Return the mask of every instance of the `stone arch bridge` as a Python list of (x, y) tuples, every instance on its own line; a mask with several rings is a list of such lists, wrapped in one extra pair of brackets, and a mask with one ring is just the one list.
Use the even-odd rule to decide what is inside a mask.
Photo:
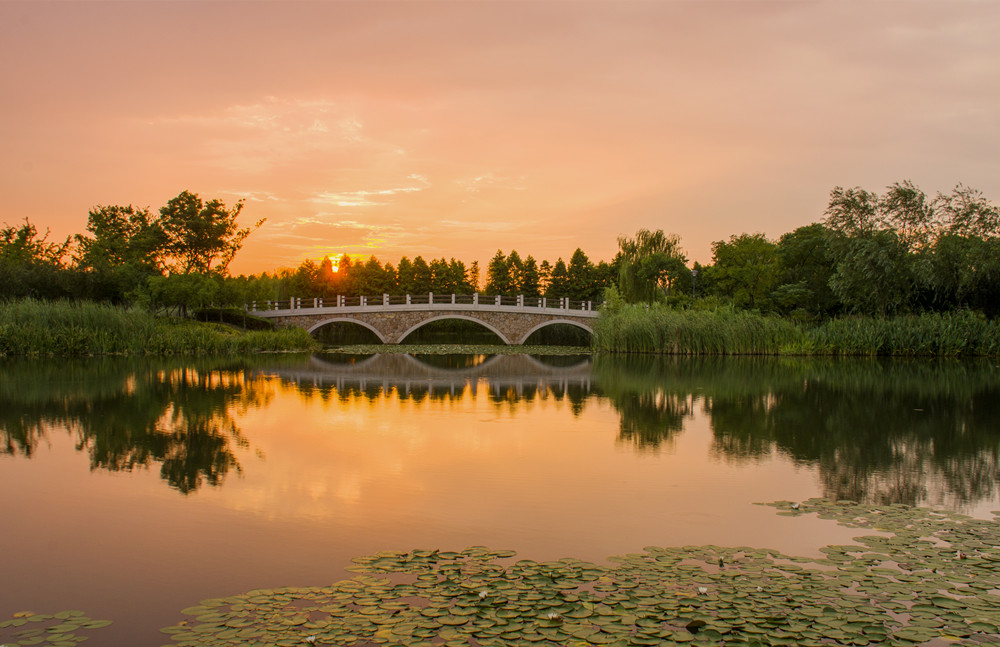
[(520, 345), (534, 332), (549, 325), (570, 324), (593, 334), (593, 322), (599, 314), (592, 302), (561, 299), (467, 295), (427, 295), (384, 296), (379, 299), (364, 297), (336, 297), (332, 299), (293, 299), (277, 302), (254, 302), (246, 308), (257, 316), (269, 319), (279, 326), (297, 326), (312, 332), (327, 324), (341, 322), (358, 324), (374, 332), (384, 344), (400, 344), (411, 332), (432, 321), (446, 319), (462, 319), (476, 322), (498, 335), (506, 345)]

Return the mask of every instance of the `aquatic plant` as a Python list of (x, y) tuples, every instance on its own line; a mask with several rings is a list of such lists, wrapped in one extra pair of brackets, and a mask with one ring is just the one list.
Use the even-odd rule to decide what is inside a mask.
[(0, 622), (0, 643), (5, 647), (19, 647), (33, 645), (39, 645), (43, 647), (73, 647), (88, 638), (91, 631), (104, 628), (111, 624), (111, 620), (98, 620), (87, 617), (82, 610), (68, 610), (50, 614), (38, 614), (30, 612), (18, 612), (11, 618)]
[(739, 546), (646, 547), (643, 552), (612, 557), (608, 567), (569, 558), (549, 562), (513, 561), (514, 552), (473, 547), (460, 551), (424, 550), (383, 552), (356, 560), (355, 570), (365, 574), (327, 586), (252, 590), (245, 594), (208, 600), (182, 611), (189, 619), (163, 630), (179, 645), (307, 644), (326, 645), (580, 645), (655, 645), (677, 643), (700, 645), (915, 645), (941, 638), (964, 646), (1000, 643), (1000, 597), (994, 593), (1000, 583), (1000, 525), (994, 521), (899, 505), (878, 507), (816, 499), (800, 503), (770, 503), (783, 515), (800, 516), (814, 513), (847, 526), (881, 532), (856, 538), (857, 544), (825, 547), (821, 559), (788, 556), (773, 550)]

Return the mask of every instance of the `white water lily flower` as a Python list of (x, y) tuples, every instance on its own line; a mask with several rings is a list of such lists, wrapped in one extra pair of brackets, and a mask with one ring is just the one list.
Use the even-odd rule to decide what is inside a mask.
[(312, 635), (305, 637), (305, 641), (311, 644), (315, 644), (318, 636)]
[(550, 620), (553, 620), (559, 618), (559, 614), (557, 613), (549, 612), (546, 617)]
[(697, 589), (699, 594), (703, 595), (708, 593), (709, 588), (705, 587), (698, 587)]
[(756, 589), (757, 592), (763, 592), (763, 590), (764, 590), (762, 586), (757, 586)]
[(488, 594), (488, 589), (482, 589), (484, 590), (480, 590), (478, 594), (481, 599), (485, 599), (485, 598)]

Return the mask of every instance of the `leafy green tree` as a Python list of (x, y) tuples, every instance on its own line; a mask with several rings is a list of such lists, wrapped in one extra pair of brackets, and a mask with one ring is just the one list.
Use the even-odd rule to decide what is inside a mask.
[(462, 261), (451, 258), (448, 264), (448, 292), (456, 294), (464, 294), (474, 292), (473, 288), (469, 281), (468, 271)]
[(909, 251), (907, 243), (891, 230), (883, 230), (872, 235), (840, 238), (833, 247), (837, 268), (830, 280), (830, 286), (834, 294), (848, 310), (862, 314), (885, 315), (906, 311), (912, 301), (915, 276), (914, 257)]
[(1000, 240), (954, 234), (944, 234), (937, 240), (921, 266), (924, 282), (931, 296), (929, 307), (940, 310), (971, 307), (982, 311), (990, 316), (995, 316), (1000, 310)]
[(510, 268), (506, 257), (501, 250), (498, 250), (487, 266), (487, 282), (485, 288), (486, 294), (497, 295), (507, 295), (512, 294), (514, 286), (512, 280)]
[(69, 237), (63, 242), (52, 242), (48, 240), (49, 231), (40, 235), (36, 227), (26, 219), (21, 226), (5, 225), (0, 228), (0, 297), (17, 297), (60, 298), (72, 295), (73, 278), (67, 268), (66, 261), (70, 244)]
[(975, 236), (986, 239), (1000, 236), (1000, 210), (985, 199), (980, 191), (958, 184), (949, 195), (938, 193), (934, 201), (935, 206), (942, 216), (942, 225), (947, 233), (968, 236)]
[(633, 239), (621, 235), (618, 240), (620, 249), (618, 257), (619, 277), (619, 290), (622, 297), (628, 302), (653, 302), (666, 298), (676, 281), (690, 272), (686, 267), (687, 257), (680, 248), (680, 238), (674, 234), (666, 234), (661, 230), (652, 231), (641, 228)]
[(147, 287), (151, 305), (154, 310), (166, 309), (175, 311), (182, 317), (187, 317), (189, 310), (198, 310), (209, 306), (217, 299), (221, 276), (205, 274), (190, 273), (188, 274), (173, 274), (166, 276), (157, 275), (150, 277), (147, 281)]
[(108, 205), (95, 207), (88, 214), (88, 223), (86, 228), (90, 235), (75, 235), (78, 267), (100, 271), (107, 271), (130, 266), (145, 275), (162, 274), (161, 257), (166, 241), (166, 237), (156, 218), (147, 209), (141, 209), (131, 206)]
[(569, 295), (569, 278), (566, 265), (562, 258), (559, 258), (552, 269), (545, 293), (546, 298), (563, 298)]
[(777, 245), (769, 240), (762, 234), (745, 234), (731, 236), (728, 242), (718, 241), (712, 244), (713, 254), (712, 276), (717, 289), (723, 294), (730, 297), (735, 305), (752, 309), (767, 306), (767, 297), (776, 286), (778, 274), (778, 264)]
[(400, 260), (397, 266), (397, 286), (399, 294), (412, 294), (415, 278), (414, 268), (412, 262), (404, 255)]
[(531, 297), (536, 298), (541, 296), (541, 278), (536, 260), (530, 254), (524, 260), (521, 273), (521, 282), (518, 291), (526, 297)]
[(885, 223), (879, 207), (879, 195), (858, 187), (846, 189), (837, 186), (831, 192), (829, 203), (825, 213), (826, 217), (824, 223), (832, 230), (846, 237), (871, 235), (885, 228)]
[(329, 256), (325, 256), (321, 262), (316, 275), (316, 292), (318, 297), (328, 298), (336, 295), (335, 286), (337, 278), (337, 273), (334, 269), (332, 260)]
[(448, 263), (444, 258), (439, 259), (433, 259), (429, 265), (432, 277), (431, 291), (437, 294), (448, 294), (453, 293), (454, 284), (451, 279)]
[(510, 280), (508, 289), (506, 293), (512, 295), (520, 293), (521, 286), (523, 281), (522, 272), (523, 274), (523, 262), (520, 256), (516, 250), (512, 250), (506, 260)]
[(912, 251), (923, 249), (930, 243), (937, 225), (934, 205), (927, 199), (926, 195), (908, 180), (901, 183), (897, 182), (887, 188), (887, 193), (879, 200), (879, 208), (888, 227), (895, 230), (901, 242)]
[(839, 304), (830, 287), (829, 282), (835, 271), (835, 261), (830, 248), (831, 233), (823, 224), (815, 223), (782, 235), (777, 245), (778, 271), (778, 287), (772, 292), (771, 297), (777, 307), (786, 314), (797, 311), (807, 314), (811, 318), (816, 318), (834, 313)]
[(243, 207), (243, 202), (239, 200), (231, 210), (218, 199), (204, 203), (195, 193), (184, 191), (161, 208), (159, 224), (166, 238), (165, 249), (172, 262), (172, 270), (181, 273), (205, 273), (216, 271), (225, 274), (229, 264), (247, 236), (264, 221), (258, 221), (253, 228), (239, 228), (236, 221)]
[(543, 294), (547, 294), (549, 284), (552, 272), (552, 267), (548, 260), (543, 259), (539, 265), (539, 288)]
[(413, 262), (413, 281), (412, 288), (414, 294), (425, 294), (431, 292), (433, 287), (433, 274), (430, 267), (422, 257), (418, 255)]
[(337, 294), (347, 296), (359, 296), (355, 287), (355, 268), (357, 264), (345, 253), (338, 263), (338, 277)]
[(469, 268), (468, 275), (468, 284), (471, 292), (479, 292), (480, 272), (480, 268), (478, 260), (472, 262)]
[(567, 268), (568, 297), (574, 300), (586, 300), (594, 298), (595, 294), (594, 273), (594, 266), (581, 248), (577, 248), (573, 254)]
[(377, 297), (390, 292), (395, 286), (395, 277), (383, 267), (375, 256), (371, 256), (359, 272), (357, 279), (357, 289), (360, 295), (371, 297)]

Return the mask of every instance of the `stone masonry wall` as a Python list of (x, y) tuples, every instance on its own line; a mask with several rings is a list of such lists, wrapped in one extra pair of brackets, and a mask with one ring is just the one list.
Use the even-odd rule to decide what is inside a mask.
[(454, 318), (477, 321), (494, 330), (509, 344), (521, 344), (529, 333), (542, 324), (554, 321), (573, 322), (592, 332), (592, 318), (574, 316), (567, 311), (560, 311), (553, 313), (497, 312), (474, 310), (450, 310), (445, 312), (439, 311), (384, 311), (338, 314), (317, 314), (301, 315), (291, 314), (270, 318), (279, 326), (298, 326), (310, 331), (327, 323), (342, 321), (365, 324), (377, 331), (385, 343), (399, 343), (403, 335), (431, 320)]

